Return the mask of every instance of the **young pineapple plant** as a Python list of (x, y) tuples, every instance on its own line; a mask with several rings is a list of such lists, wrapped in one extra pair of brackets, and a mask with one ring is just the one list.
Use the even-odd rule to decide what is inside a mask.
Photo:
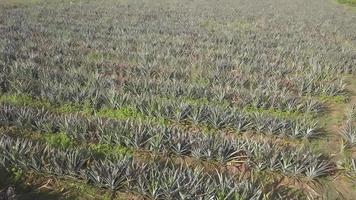
[(352, 105), (350, 109), (350, 113), (349, 111), (350, 115), (349, 113), (350, 117), (348, 117), (352, 120), (356, 120), (356, 104), (354, 105)]
[(87, 170), (83, 171), (85, 179), (100, 187), (108, 188), (111, 192), (111, 199), (114, 199), (117, 191), (126, 189), (130, 188), (129, 182), (132, 159), (127, 157), (122, 157), (115, 159), (115, 161), (106, 160), (102, 161), (97, 161), (92, 164)]
[(352, 158), (347, 158), (342, 162), (342, 166), (345, 171), (346, 171), (346, 175), (352, 179), (354, 183), (356, 183), (354, 178), (356, 177), (356, 157), (350, 157)]
[(352, 105), (349, 110), (347, 114), (347, 120), (340, 132), (343, 140), (344, 147), (349, 148), (355, 147), (356, 145), (356, 125), (355, 127), (356, 119), (356, 106), (354, 105)]
[(53, 172), (52, 173), (60, 176), (79, 177), (81, 170), (83, 170), (86, 164), (90, 159), (91, 157), (88, 153), (82, 150), (57, 150), (49, 152), (50, 160), (49, 159), (50, 165), (50, 172)]
[(356, 146), (356, 129), (352, 121), (348, 120), (350, 121), (347, 121), (343, 128), (342, 127), (341, 134), (343, 138), (344, 144), (347, 146), (345, 147), (351, 148), (355, 146)]

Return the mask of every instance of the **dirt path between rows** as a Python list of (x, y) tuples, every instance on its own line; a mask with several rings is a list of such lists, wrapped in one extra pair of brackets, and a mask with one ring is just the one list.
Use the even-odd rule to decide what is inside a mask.
[[(337, 163), (341, 161), (342, 157), (342, 140), (340, 132), (347, 119), (347, 114), (352, 105), (356, 105), (356, 76), (347, 76), (346, 79), (348, 83), (348, 87), (347, 88), (350, 94), (350, 101), (346, 103), (333, 103), (329, 106), (330, 110), (330, 114), (323, 119), (328, 136), (323, 146), (322, 150), (326, 153), (332, 156), (333, 160)], [(334, 194), (336, 199), (343, 199), (352, 200), (356, 198), (356, 191), (355, 186), (351, 183), (349, 178), (348, 178), (343, 175), (335, 176), (330, 186), (335, 188), (340, 194)], [(333, 199), (335, 198), (331, 197)]]

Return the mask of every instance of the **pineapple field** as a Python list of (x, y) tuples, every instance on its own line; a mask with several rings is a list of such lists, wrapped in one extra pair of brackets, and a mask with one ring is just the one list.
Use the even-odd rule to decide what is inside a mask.
[(316, 0), (104, 0), (0, 0), (0, 200), (60, 199), (155, 200), (223, 200), (356, 199), (356, 11), (351, 1)]

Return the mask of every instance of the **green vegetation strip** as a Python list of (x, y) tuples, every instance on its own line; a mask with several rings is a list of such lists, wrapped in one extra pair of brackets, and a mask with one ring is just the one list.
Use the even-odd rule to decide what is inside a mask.
[(140, 113), (135, 109), (131, 107), (126, 107), (114, 110), (112, 109), (108, 109), (104, 108), (97, 112), (90, 105), (86, 104), (81, 105), (75, 104), (62, 104), (58, 105), (52, 104), (48, 101), (35, 99), (29, 96), (25, 95), (0, 95), (0, 102), (5, 103), (9, 103), (20, 106), (28, 106), (38, 108), (44, 108), (49, 110), (53, 112), (67, 114), (75, 113), (79, 113), (85, 116), (90, 116), (95, 115), (99, 117), (107, 117), (120, 120), (121, 119), (134, 119), (139, 120), (137, 119), (143, 120), (148, 119), (144, 115)]
[(338, 0), (338, 2), (342, 4), (346, 4), (352, 6), (356, 6), (356, 0)]
[(10, 127), (0, 126), (0, 136), (6, 134), (15, 136), (19, 138), (24, 138), (33, 141), (40, 141), (46, 144), (51, 147), (65, 150), (66, 149), (70, 149), (75, 150), (73, 149), (80, 148), (87, 149), (92, 152), (93, 155), (103, 158), (104, 157), (118, 156), (122, 156), (126, 155), (131, 156), (135, 154), (138, 150), (119, 145), (103, 143), (97, 143), (85, 141), (73, 140), (68, 133), (63, 132), (57, 133), (41, 133), (36, 130), (34, 131), (26, 128), (14, 127)]

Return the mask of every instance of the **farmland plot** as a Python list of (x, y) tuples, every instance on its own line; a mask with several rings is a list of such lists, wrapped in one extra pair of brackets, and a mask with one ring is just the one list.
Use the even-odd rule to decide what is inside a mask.
[(204, 0), (109, 0), (103, 1), (85, 0), (61, 1), (47, 0), (4, 0), (0, 6), (0, 188), (14, 188), (19, 199), (226, 199), (356, 199), (356, 12), (336, 2), (319, 0), (308, 1), (274, 0), (222, 0), (218, 1)]

